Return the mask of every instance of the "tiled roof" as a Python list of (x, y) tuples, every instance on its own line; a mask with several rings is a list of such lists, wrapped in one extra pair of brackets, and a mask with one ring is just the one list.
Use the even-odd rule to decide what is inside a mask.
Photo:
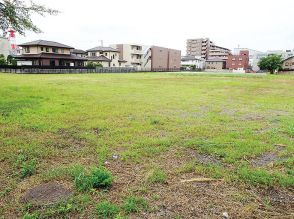
[(111, 47), (107, 47), (97, 46), (99, 47), (95, 47), (91, 49), (87, 50), (87, 52), (101, 52), (99, 51), (104, 52), (119, 52), (118, 50)]
[(75, 55), (71, 54), (57, 54), (45, 53), (42, 53), (38, 54), (30, 54), (16, 55), (15, 58), (23, 59), (30, 58), (36, 59), (41, 58), (55, 59), (76, 60), (87, 60), (87, 58), (83, 57), (79, 57)]
[(79, 49), (73, 49), (72, 53), (77, 54), (85, 54), (86, 52), (86, 51)]
[(44, 46), (57, 47), (61, 48), (65, 48), (74, 49), (73, 47), (67, 45), (52, 41), (41, 40), (38, 40), (34, 41), (21, 44), (18, 45), (21, 46), (37, 46), (35, 45)]

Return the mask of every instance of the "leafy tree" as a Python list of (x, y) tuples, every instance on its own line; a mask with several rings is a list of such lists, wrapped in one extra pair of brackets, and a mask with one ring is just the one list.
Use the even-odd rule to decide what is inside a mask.
[(86, 63), (88, 64), (86, 66), (90, 68), (102, 67), (104, 66), (100, 63), (98, 63), (90, 61)]
[(278, 71), (282, 69), (282, 59), (280, 55), (270, 55), (270, 56), (262, 58), (259, 62), (258, 65), (261, 70), (268, 70), (272, 74), (276, 71)]
[(0, 54), (0, 65), (6, 65), (7, 64), (6, 61), (5, 56), (2, 54)]
[(20, 34), (25, 36), (25, 31), (32, 31), (40, 34), (41, 30), (31, 21), (31, 15), (35, 13), (45, 17), (45, 14), (54, 15), (59, 11), (51, 9), (44, 7), (46, 6), (36, 4), (31, 1), (29, 5), (23, 0), (0, 0), (0, 29), (3, 33), (4, 36), (7, 32), (8, 28), (12, 28)]
[(15, 58), (10, 55), (8, 55), (7, 58), (7, 64), (15, 66), (17, 65), (17, 62)]

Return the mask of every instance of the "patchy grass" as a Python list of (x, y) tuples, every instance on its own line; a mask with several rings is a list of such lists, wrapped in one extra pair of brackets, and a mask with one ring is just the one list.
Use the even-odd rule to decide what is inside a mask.
[[(292, 202), (294, 181), (294, 76), (290, 75), (259, 76), (255, 75), (155, 73), (149, 74), (20, 75), (8, 74), (0, 74), (0, 213), (4, 218), (60, 218), (77, 217), (90, 218), (105, 214), (111, 217), (124, 218), (129, 211), (131, 216), (142, 218), (175, 218), (179, 215), (183, 218), (190, 218), (197, 214), (202, 218), (218, 217), (227, 210), (231, 218), (255, 217), (260, 218), (268, 218), (272, 216), (283, 218), (291, 218), (294, 206)], [(61, 181), (74, 191), (73, 198), (63, 203), (57, 203), (51, 206), (27, 206), (20, 200), (27, 189), (48, 181)], [(212, 189), (209, 185), (185, 184), (178, 183), (182, 180), (199, 176), (222, 179), (220, 184)], [(281, 201), (269, 204), (265, 201), (267, 196), (263, 189), (273, 188), (278, 191), (273, 200), (281, 196)], [(148, 205), (153, 211), (146, 211), (146, 204), (140, 196), (149, 201)], [(266, 165), (256, 165), (261, 159)], [(287, 203), (283, 197), (289, 197)], [(100, 200), (110, 200), (106, 203)], [(270, 208), (270, 212), (263, 209)]]
[(107, 201), (103, 201), (96, 206), (96, 210), (98, 218), (105, 219), (110, 219), (114, 218), (118, 215), (119, 211), (119, 207), (118, 206)]

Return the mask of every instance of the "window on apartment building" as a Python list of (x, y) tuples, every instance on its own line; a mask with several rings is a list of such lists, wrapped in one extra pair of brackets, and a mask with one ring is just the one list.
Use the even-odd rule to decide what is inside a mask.
[(64, 51), (64, 48), (61, 48), (61, 52), (63, 55)]
[(232, 65), (235, 65), (235, 63), (232, 63)]
[(105, 56), (109, 55), (107, 54), (109, 53), (105, 53)]
[(240, 63), (237, 65), (241, 66), (243, 64)]
[(30, 53), (30, 47), (25, 47), (25, 51), (26, 53)]
[(239, 61), (242, 61), (244, 59), (240, 58), (239, 57)]
[(44, 51), (44, 47), (41, 47), (41, 51)]
[(49, 52), (49, 48), (47, 46), (46, 48), (46, 52)]
[(52, 48), (52, 52), (54, 53), (58, 53), (58, 48)]
[(101, 50), (100, 55), (103, 55), (103, 52)]
[(234, 61), (237, 59), (233, 58), (231, 59)]
[(288, 66), (288, 62), (287, 63), (286, 61), (285, 66)]
[[(91, 56), (96, 56), (96, 54), (97, 53), (93, 52), (92, 51)], [(100, 52), (100, 54), (101, 54), (101, 53)]]

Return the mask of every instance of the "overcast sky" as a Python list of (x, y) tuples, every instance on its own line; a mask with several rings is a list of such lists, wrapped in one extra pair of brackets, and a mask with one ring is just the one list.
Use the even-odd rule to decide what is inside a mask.
[(44, 18), (39, 16), (33, 16), (33, 21), (43, 30), (42, 34), (27, 33), (25, 38), (18, 36), (17, 43), (40, 39), (56, 41), (81, 49), (88, 49), (100, 45), (100, 40), (104, 40), (104, 45), (119, 43), (135, 43), (149, 45), (155, 45), (179, 49), (185, 53), (186, 39), (190, 38), (209, 37), (218, 45), (232, 49), (239, 46), (264, 51), (270, 49), (294, 49), (294, 43), (294, 0), (245, 0), (241, 1), (237, 0), (173, 0), (84, 0), (80, 1), (68, 0), (35, 0), (35, 2), (57, 9), (62, 13), (56, 16), (48, 16)]

